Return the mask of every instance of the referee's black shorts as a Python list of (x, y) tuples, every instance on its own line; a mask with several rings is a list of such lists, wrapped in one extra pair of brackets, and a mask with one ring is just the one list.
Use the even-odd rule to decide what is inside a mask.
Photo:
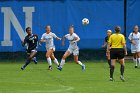
[(124, 53), (124, 49), (122, 48), (112, 48), (110, 51), (110, 58), (113, 59), (123, 59), (125, 54)]

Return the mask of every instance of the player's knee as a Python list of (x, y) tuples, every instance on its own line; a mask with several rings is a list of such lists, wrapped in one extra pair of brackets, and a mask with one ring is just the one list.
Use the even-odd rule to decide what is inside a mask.
[(47, 58), (49, 58), (51, 56), (47, 54), (46, 57)]

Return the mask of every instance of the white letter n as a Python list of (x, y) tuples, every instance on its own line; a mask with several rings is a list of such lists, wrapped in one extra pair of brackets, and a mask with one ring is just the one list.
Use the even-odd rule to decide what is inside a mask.
[[(22, 41), (24, 38), (25, 33), (23, 29), (20, 24), (15, 15), (10, 7), (2, 7), (1, 10), (2, 13), (3, 11), (4, 15), (4, 39), (1, 43), (1, 46), (12, 46), (11, 35), (11, 28), (10, 24), (12, 24), (19, 36)], [(23, 7), (23, 12), (25, 12), (25, 26), (27, 27), (28, 26), (32, 28), (32, 12), (34, 12), (34, 7)], [(19, 14), (18, 16), (20, 16)], [(15, 37), (14, 35), (13, 37)]]

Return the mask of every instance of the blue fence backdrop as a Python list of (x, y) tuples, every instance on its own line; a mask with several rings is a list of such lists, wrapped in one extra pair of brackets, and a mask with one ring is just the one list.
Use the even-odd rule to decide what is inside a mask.
[[(110, 29), (114, 31), (114, 26), (119, 24), (122, 28), (122, 33), (124, 33), (124, 1), (122, 0), (109, 0), (111, 1), (105, 0), (51, 0), (47, 0), (49, 1), (41, 0), (42, 1), (36, 0), (32, 1), (32, 0), (27, 1), (25, 0), (2, 0), (4, 1), (0, 1), (0, 11), (1, 9), (0, 16), (0, 51), (5, 52), (9, 51), (12, 52), (19, 51), (23, 51), (24, 49), (21, 45), (21, 40), (23, 40), (26, 34), (24, 29), (28, 26), (32, 27), (32, 29), (33, 33), (37, 34), (40, 38), (43, 33), (45, 33), (45, 25), (50, 24), (52, 28), (52, 30), (57, 36), (62, 37), (66, 34), (68, 33), (68, 27), (73, 24), (75, 28), (75, 32), (79, 35), (81, 39), (79, 43), (78, 44), (81, 50), (82, 49), (100, 49), (104, 41), (104, 37), (106, 36), (106, 30)], [(140, 16), (139, 9), (140, 1), (132, 0), (127, 2), (127, 37), (130, 32), (132, 32), (132, 28), (135, 24), (139, 25), (140, 21), (139, 22)], [(68, 46), (68, 41), (66, 45), (67, 46), (62, 47), (61, 45), (61, 41), (59, 41), (55, 40), (55, 44), (57, 52), (58, 51), (65, 50)], [(85, 17), (89, 19), (90, 23), (86, 26), (83, 26), (81, 20)], [(45, 48), (43, 46), (38, 48), (41, 51), (45, 51)], [(129, 43), (127, 43), (128, 45), (129, 47)]]

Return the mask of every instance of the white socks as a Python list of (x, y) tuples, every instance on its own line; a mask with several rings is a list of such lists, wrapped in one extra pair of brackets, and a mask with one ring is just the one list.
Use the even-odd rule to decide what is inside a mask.
[[(52, 66), (52, 62), (50, 57), (48, 58), (47, 59), (49, 66)], [(56, 65), (59, 66), (58, 60), (56, 58), (53, 60)]]
[(56, 58), (53, 60), (56, 65), (59, 66), (58, 60)]
[(134, 57), (133, 60), (135, 64), (135, 66), (138, 66), (137, 62), (138, 64), (137, 59), (138, 58), (135, 59)]
[(83, 65), (80, 60), (79, 62), (78, 60), (78, 63), (81, 67)]
[(61, 59), (60, 67), (62, 68), (65, 63), (65, 60)]
[(51, 58), (50, 57), (48, 58), (47, 59), (49, 66), (52, 66)]
[(140, 67), (140, 58), (138, 58), (138, 61)]

